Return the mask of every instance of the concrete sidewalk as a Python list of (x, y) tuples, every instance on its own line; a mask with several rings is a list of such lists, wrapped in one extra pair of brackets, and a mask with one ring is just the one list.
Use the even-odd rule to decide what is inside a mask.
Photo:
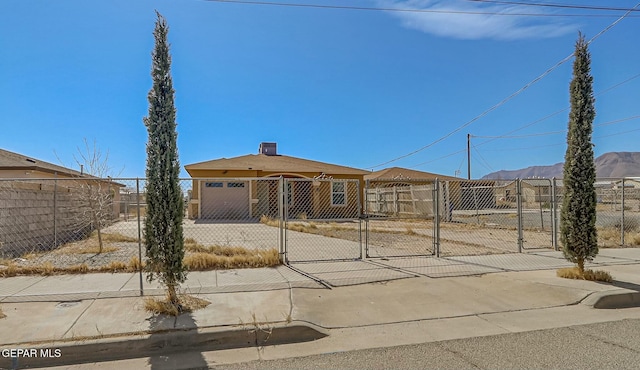
[[(602, 250), (593, 268), (609, 271), (616, 280), (611, 284), (561, 279), (555, 276), (555, 268), (566, 265), (555, 252), (494, 256), (465, 257), (423, 260), (409, 259), (367, 262), (371, 269), (350, 270), (348, 262), (333, 265), (309, 264), (305, 269), (313, 274), (309, 277), (283, 266), (277, 268), (191, 273), (185, 287), (186, 292), (212, 302), (207, 308), (177, 317), (156, 317), (144, 311), (136, 274), (98, 274), (40, 277), (19, 277), (0, 279), (0, 307), (7, 317), (0, 320), (0, 349), (35, 348), (59, 349), (62, 355), (57, 358), (20, 358), (17, 364), (47, 367), (85, 362), (124, 361), (117, 366), (139, 368), (142, 360), (126, 360), (135, 357), (151, 358), (176, 352), (193, 351), (200, 353), (196, 365), (231, 362), (239, 359), (290, 357), (291, 350), (300, 355), (479, 336), (640, 317), (640, 307), (617, 310), (597, 310), (592, 306), (603, 305), (609, 308), (640, 305), (640, 250), (634, 249)], [(466, 269), (477, 268), (477, 274), (470, 276), (429, 275), (430, 268), (445, 269), (450, 273), (455, 266)], [(378, 282), (329, 288), (317, 282), (319, 276), (323, 282)], [(379, 279), (381, 271), (391, 271), (406, 279)], [(146, 284), (144, 293), (161, 294), (160, 286)], [(0, 356), (0, 367), (12, 367), (10, 358)], [(187, 365), (167, 362), (165, 369)], [(271, 344), (295, 343), (284, 347)]]

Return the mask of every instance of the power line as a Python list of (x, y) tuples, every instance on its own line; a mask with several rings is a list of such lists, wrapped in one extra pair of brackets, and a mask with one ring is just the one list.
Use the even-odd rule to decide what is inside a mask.
[[(494, 149), (485, 149), (485, 151), (497, 152), (510, 151), (519, 151), (535, 149), (551, 147), (566, 145), (564, 141), (563, 143), (548, 144), (544, 145), (527, 147), (510, 148)], [(640, 131), (640, 129), (632, 129), (634, 130), (629, 130), (611, 134), (598, 136), (593, 137), (593, 139), (597, 139), (615, 136), (623, 135), (628, 133)]]
[[(548, 115), (518, 128), (510, 131), (502, 135), (494, 137), (490, 139), (477, 144), (476, 146), (484, 145), (493, 141), (499, 139), (515, 132), (517, 132), (541, 122), (561, 113), (569, 110), (571, 107), (567, 107), (560, 110), (554, 112)], [(605, 89), (601, 91), (595, 95), (596, 97), (601, 96), (629, 82), (639, 77), (640, 77), (640, 73), (635, 75)]]
[[(498, 139), (505, 137), (510, 134), (531, 126), (570, 109), (570, 107), (566, 107), (516, 129), (510, 131), (503, 135), (487, 140), (475, 145), (477, 147), (484, 145)], [(599, 92), (595, 95), (596, 97), (601, 96), (639, 77), (640, 77), (640, 73), (639, 73), (607, 88)], [(437, 161), (441, 159), (447, 158), (467, 151), (464, 149), (435, 159), (420, 163), (408, 168), (414, 168)], [(523, 147), (512, 149), (490, 149), (487, 151), (518, 150), (523, 150), (554, 146), (563, 145), (564, 143), (556, 144), (528, 147), (523, 148)], [(595, 127), (608, 125), (619, 122), (634, 119), (640, 117), (640, 116), (633, 116), (596, 125), (594, 125)], [(463, 158), (458, 169), (460, 169), (465, 159)], [(473, 137), (479, 137), (478, 135)]]
[(474, 145), (473, 148), (476, 152), (481, 160), (481, 165), (482, 165), (489, 170), (493, 172), (494, 170), (484, 158), (480, 153)]
[[(572, 53), (561, 60), (524, 86), (498, 103), (483, 112), (469, 121), (442, 137), (429, 144), (422, 147), (407, 154), (395, 158), (375, 166), (371, 166), (372, 169), (386, 165), (416, 154), (446, 139), (495, 110), (520, 94), (545, 77), (557, 68), (568, 61), (573, 57), (574, 53)], [(630, 14), (631, 10), (629, 10), (619, 18), (590, 39), (587, 43), (588, 45), (616, 25), (629, 14)], [(631, 9), (636, 9), (640, 4), (639, 2)]]
[[(564, 145), (567, 143), (558, 143), (556, 144), (548, 144), (536, 146), (526, 147), (511, 148), (491, 149), (485, 149), (485, 151), (516, 151), (536, 149)], [(466, 152), (466, 148), (425, 162), (424, 162), (408, 167), (409, 168), (416, 168), (428, 164), (459, 154)], [(605, 126), (621, 122), (640, 118), (640, 115), (633, 116), (624, 118), (595, 125), (593, 127), (598, 127)], [(631, 132), (640, 131), (640, 129), (635, 129), (633, 130), (625, 131), (617, 133), (605, 135), (596, 136), (592, 137), (595, 139), (625, 134)], [(487, 141), (477, 145), (473, 146), (474, 150), (479, 153), (477, 147), (482, 144), (489, 142)], [(459, 169), (464, 161), (464, 157), (459, 167)], [(567, 131), (562, 131), (565, 133)], [(489, 163), (485, 161), (487, 164)]]
[[(457, 154), (464, 153), (466, 152), (466, 148), (452, 153), (424, 162), (420, 163), (410, 167), (408, 168), (415, 168), (421, 166), (447, 158), (453, 156)], [(459, 168), (461, 167), (463, 162), (464, 162), (464, 158), (463, 160)]]
[(508, 135), (494, 136), (488, 136), (472, 135), (472, 137), (479, 138), (503, 139), (513, 139), (524, 138), (540, 136), (546, 136), (566, 133), (568, 131), (564, 130), (560, 130), (562, 131), (555, 131), (539, 133), (520, 135), (506, 136)]
[[(509, 151), (517, 151), (535, 149), (550, 147), (557, 146), (566, 145), (566, 143), (562, 143), (552, 144), (548, 144), (536, 146), (526, 147), (511, 148), (489, 149), (485, 149), (484, 151), (498, 152)], [(629, 130), (610, 134), (604, 135), (594, 136), (593, 139), (597, 139), (626, 134), (628, 133), (640, 131), (640, 129)]]
[(528, 3), (512, 1), (486, 0), (465, 0), (470, 2), (485, 3), (508, 5), (539, 7), (561, 8), (568, 9), (597, 10), (610, 11), (639, 11), (635, 9), (616, 7), (589, 6), (582, 5), (568, 4), (546, 3)]
[[(562, 130), (560, 131), (554, 131), (538, 133), (534, 133), (530, 134), (509, 136), (505, 135), (495, 136), (491, 136), (471, 135), (472, 137), (479, 138), (504, 139), (515, 139), (532, 137), (541, 136), (547, 136), (552, 135), (563, 134), (567, 132), (567, 130)], [(593, 127), (598, 127), (611, 125), (631, 120), (640, 118), (640, 115), (636, 115), (634, 116), (628, 117), (616, 120), (598, 124), (593, 125)]]
[(401, 8), (373, 7), (346, 6), (340, 5), (328, 5), (307, 3), (303, 4), (280, 2), (241, 0), (203, 0), (210, 2), (239, 4), (271, 6), (304, 8), (331, 9), (370, 11), (400, 12), (413, 13), (430, 13), (449, 14), (472, 15), (512, 16), (549, 17), (615, 17), (615, 14), (567, 14), (545, 13), (522, 13), (502, 12), (480, 11), (451, 10), (433, 9)]

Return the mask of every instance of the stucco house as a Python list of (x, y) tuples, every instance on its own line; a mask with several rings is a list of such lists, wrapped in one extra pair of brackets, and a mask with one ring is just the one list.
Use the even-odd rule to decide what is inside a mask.
[(444, 175), (398, 167), (392, 167), (381, 170), (372, 172), (364, 176), (364, 178), (370, 185), (370, 187), (384, 187), (410, 185), (424, 185), (433, 183), (436, 178), (440, 181), (460, 181), (460, 178)]
[(452, 189), (458, 189), (450, 194), (459, 194), (459, 185), (461, 179), (449, 176), (399, 167), (392, 167), (373, 172), (364, 176), (367, 188), (366, 193), (366, 209), (369, 214), (380, 216), (386, 215), (396, 217), (428, 217), (433, 215), (433, 185), (437, 178), (442, 185)]
[(62, 178), (70, 178), (84, 176), (81, 172), (68, 168), (16, 153), (2, 149), (0, 149), (0, 178), (39, 178), (51, 178), (55, 177)]
[[(193, 180), (191, 194), (188, 204), (188, 216), (193, 219), (256, 219), (264, 215), (272, 217), (278, 216), (279, 204), (278, 194), (287, 192), (284, 198), (288, 212), (288, 217), (313, 219), (358, 217), (360, 211), (363, 186), (363, 176), (370, 172), (364, 170), (278, 154), (276, 143), (261, 143), (257, 154), (250, 154), (238, 157), (217, 159), (186, 165), (185, 168)], [(281, 177), (287, 180), (282, 182), (287, 189), (278, 189)]]
[[(15, 257), (27, 251), (42, 250), (49, 250), (69, 241), (82, 238), (95, 227), (94, 216), (99, 217), (108, 223), (119, 218), (120, 188), (125, 185), (106, 179), (102, 179), (68, 168), (6, 150), (0, 148), (0, 209), (4, 212), (0, 212), (0, 255)], [(91, 202), (96, 212), (86, 212), (92, 207)]]
[(116, 219), (119, 215), (120, 191), (125, 185), (110, 180), (100, 179), (79, 171), (6, 150), (0, 148), (0, 179), (18, 179), (32, 182), (41, 180), (40, 189), (49, 188), (54, 188), (54, 182), (46, 179), (59, 179), (57, 183), (58, 187), (57, 191), (70, 191), (90, 185), (98, 182), (98, 188), (104, 189), (105, 192), (109, 191), (113, 208), (113, 218)]

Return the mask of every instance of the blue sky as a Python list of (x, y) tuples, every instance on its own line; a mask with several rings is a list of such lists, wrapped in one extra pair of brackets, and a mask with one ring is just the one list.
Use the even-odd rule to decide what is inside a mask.
[[(110, 164), (121, 177), (144, 176), (146, 132), (142, 119), (147, 113), (155, 8), (168, 19), (178, 123), (178, 148), (182, 165), (219, 158), (257, 153), (260, 141), (278, 142), (278, 153), (375, 171), (392, 165), (443, 174), (466, 176), (466, 135), (472, 134), (472, 178), (478, 178), (492, 171), (563, 162), (567, 121), (572, 59), (561, 65), (521, 93), (480, 118), (475, 119), (572, 53), (579, 29), (589, 39), (615, 21), (624, 11), (587, 10), (454, 0), (446, 1), (412, 0), (290, 0), (286, 3), (425, 10), (410, 12), (265, 5), (196, 0), (118, 0), (102, 1), (68, 0), (3, 0), (0, 5), (0, 147), (47, 161), (74, 166), (73, 156), (85, 138), (109, 153)], [(617, 24), (590, 44), (597, 114), (593, 138), (596, 156), (611, 151), (638, 151), (640, 103), (640, 52), (636, 44), (640, 29), (640, 11)], [(637, 1), (597, 1), (541, 0), (528, 3), (571, 4), (633, 8)]]

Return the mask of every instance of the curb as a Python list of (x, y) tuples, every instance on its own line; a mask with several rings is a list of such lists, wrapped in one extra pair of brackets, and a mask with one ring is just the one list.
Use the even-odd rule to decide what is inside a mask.
[(28, 349), (37, 355), (34, 356), (22, 356), (15, 358), (0, 356), (0, 368), (31, 368), (60, 366), (158, 356), (163, 356), (178, 352), (191, 352), (253, 347), (314, 341), (328, 336), (328, 331), (309, 323), (294, 321), (288, 324), (276, 324), (229, 330), (214, 327), (125, 336), (127, 337), (103, 339), (94, 339), (63, 343), (53, 341), (49, 343), (35, 345), (17, 344), (5, 349)]
[(590, 295), (581, 303), (596, 309), (616, 309), (640, 307), (640, 292), (626, 289), (618, 289), (620, 290), (597, 292)]

